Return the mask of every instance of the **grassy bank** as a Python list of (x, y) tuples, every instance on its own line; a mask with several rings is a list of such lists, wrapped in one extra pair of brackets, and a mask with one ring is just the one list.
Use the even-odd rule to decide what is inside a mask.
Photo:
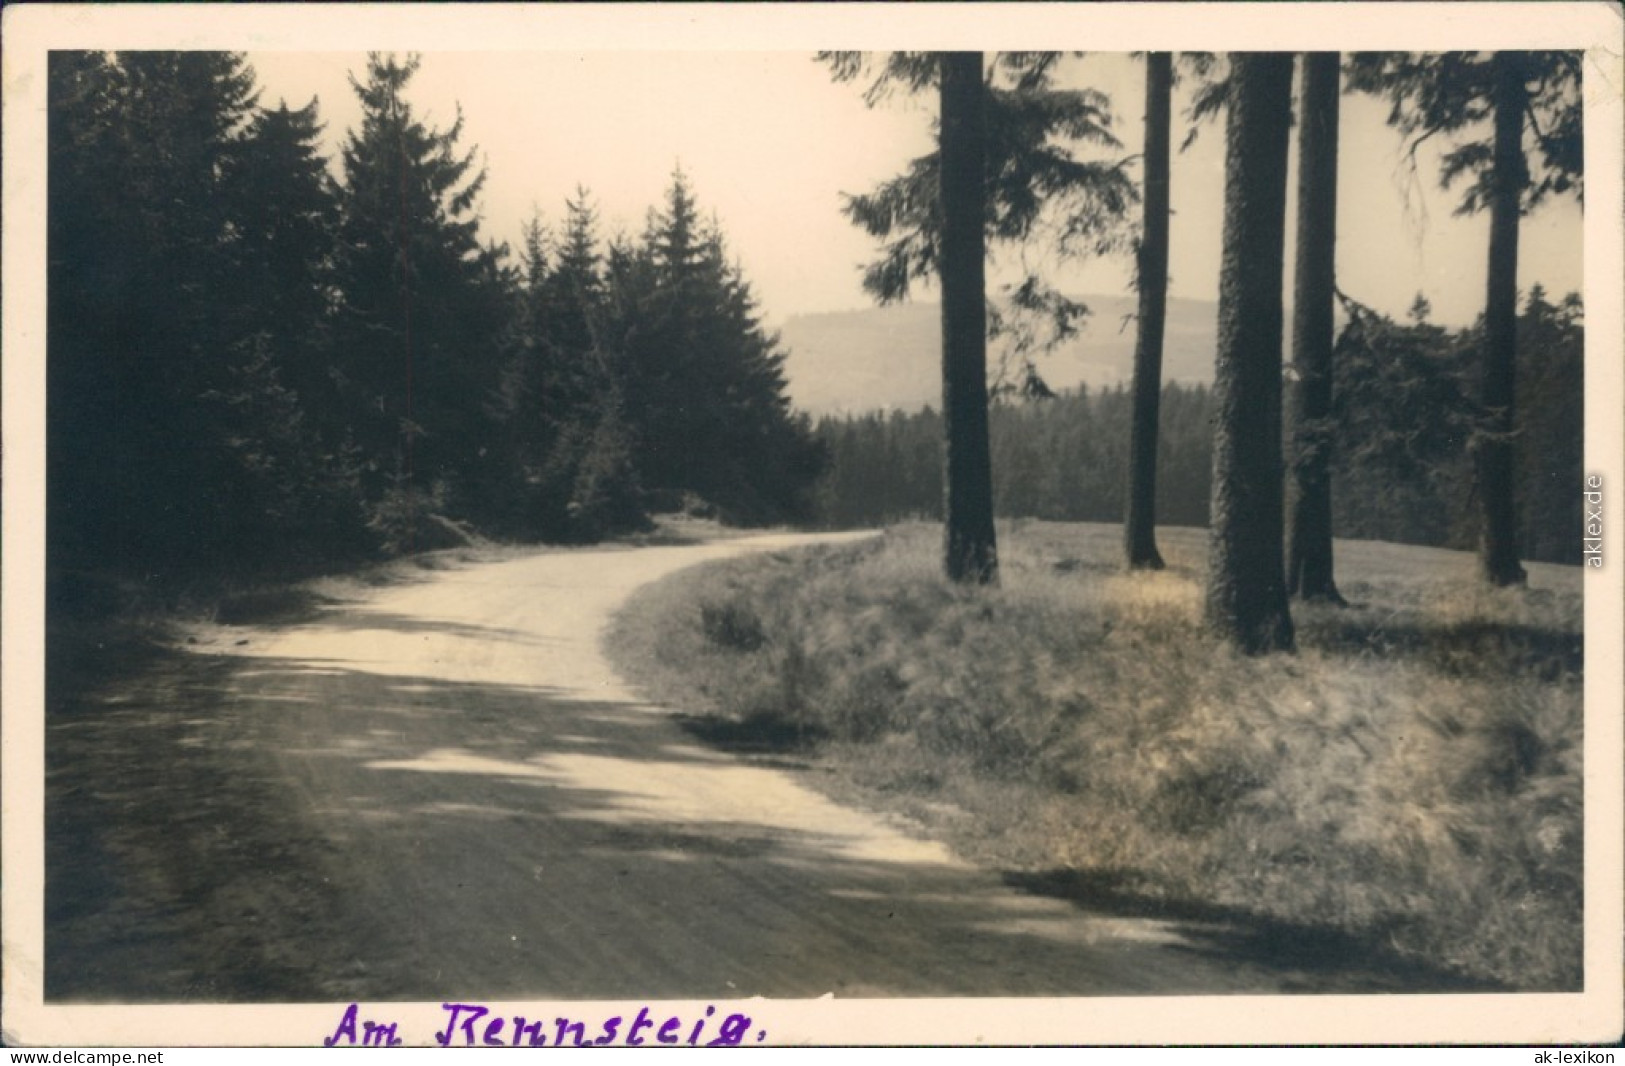
[(1353, 608), (1296, 606), (1299, 654), (1246, 659), (1213, 640), (1199, 626), (1204, 533), (1160, 530), (1167, 572), (1131, 575), (1120, 570), (1117, 527), (1028, 523), (1002, 530), (1002, 588), (956, 589), (937, 576), (938, 528), (906, 526), (860, 546), (750, 557), (686, 571), (639, 593), (610, 633), (611, 656), (653, 695), (701, 713), (690, 724), (718, 744), (746, 750), (798, 750), (832, 772), (818, 776), (847, 798), (911, 816), (965, 854), (1032, 888), (1168, 914), (1238, 913), (1288, 929), (1319, 931), (1328, 950), (1375, 952), (1513, 988), (1576, 989), (1581, 981), (1581, 602), (1578, 570), (1533, 566), (1529, 590), (1493, 591), (1477, 584), (1469, 555), (1364, 542), (1340, 545), (1339, 581)]

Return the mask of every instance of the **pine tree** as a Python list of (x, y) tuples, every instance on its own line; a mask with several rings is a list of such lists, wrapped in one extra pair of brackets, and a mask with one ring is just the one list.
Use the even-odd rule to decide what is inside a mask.
[[(1039, 232), (1051, 238), (1042, 254), (1064, 258), (1116, 251), (1124, 239), (1123, 221), (1139, 197), (1124, 160), (1079, 158), (1085, 152), (1122, 148), (1111, 129), (1110, 100), (1091, 89), (1061, 90), (1053, 84), (1061, 53), (1000, 53), (993, 58), (984, 93), (987, 210), (984, 236), (989, 245), (1025, 246)], [(882, 304), (908, 299), (914, 282), (936, 276), (940, 251), (939, 152), (913, 159), (905, 172), (865, 194), (847, 196), (845, 212), (854, 223), (884, 243), (879, 257), (864, 270), (863, 287)], [(861, 53), (820, 53), (838, 82), (873, 76), (864, 98), (873, 105), (897, 88), (913, 94), (938, 85), (937, 53), (889, 53), (878, 59)], [(1011, 289), (1013, 311), (1042, 310), (1050, 314), (1056, 341), (1070, 336), (1088, 309), (1059, 295), (1035, 273)]]
[(1491, 62), (1491, 93), (1494, 129), (1489, 194), (1491, 219), (1488, 259), (1480, 399), (1487, 421), (1475, 448), (1475, 482), (1482, 510), (1480, 557), (1481, 573), (1490, 584), (1501, 586), (1525, 583), (1526, 574), (1519, 561), (1517, 505), (1515, 487), (1516, 458), (1512, 437), (1515, 426), (1518, 244), (1523, 191), (1529, 180), (1522, 142), (1525, 113), (1529, 108), (1528, 75), (1521, 55), (1497, 52)]
[(297, 558), (302, 566), (349, 557), (373, 548), (360, 498), (360, 463), (350, 436), (350, 419), (332, 372), (332, 347), (328, 326), (337, 206), (320, 141), (322, 129), (314, 99), (302, 109), (261, 109), (251, 119), (231, 168), (223, 174), (221, 196), (231, 206), (226, 245), (231, 271), (221, 282), (216, 312), (230, 332), (230, 381), (206, 394), (221, 420), (220, 431), (231, 458), (219, 492), (230, 500), (235, 554), (263, 558)]
[(1538, 283), (1529, 292), (1518, 325), (1518, 362), (1519, 400), (1516, 425), (1519, 467), (1517, 484), (1525, 504), (1518, 540), (1532, 559), (1577, 564), (1582, 563), (1584, 500), (1572, 487), (1583, 480), (1585, 443), (1584, 348), (1583, 307), (1577, 293), (1553, 302)]
[(1332, 357), (1334, 413), (1329, 432), (1338, 443), (1331, 457), (1340, 488), (1332, 501), (1337, 525), (1346, 536), (1442, 545), (1451, 542), (1456, 498), (1471, 479), (1465, 463), (1464, 442), (1472, 430), (1472, 404), (1464, 392), (1464, 360), (1471, 343), (1464, 337), (1430, 322), (1414, 303), (1411, 322), (1402, 324), (1345, 296), (1340, 302), (1348, 322), (1338, 334)]
[(591, 353), (596, 345), (595, 321), (600, 314), (603, 297), (602, 258), (598, 248), (597, 217), (586, 189), (578, 187), (574, 198), (566, 202), (566, 221), (563, 237), (557, 250), (557, 266), (549, 276), (549, 329), (557, 345), (572, 352)]
[(230, 239), (241, 221), (223, 183), (236, 164), (255, 103), (254, 76), (239, 54), (213, 52), (135, 52), (116, 55), (57, 53), (52, 56), (50, 248), (49, 490), (54, 540), (64, 551), (94, 560), (117, 560), (163, 575), (224, 562), (231, 523), (220, 496), (207, 490), (223, 476), (222, 428), (206, 395), (233, 382), (234, 323), (220, 308), (233, 304), (234, 267)]
[(704, 222), (685, 176), (675, 174), (662, 209), (652, 213), (640, 244), (613, 243), (608, 256), (605, 324), (599, 341), (617, 402), (619, 425), (630, 438), (633, 463), (642, 486), (655, 495), (655, 504), (669, 509), (700, 500), (729, 520), (747, 523), (786, 520), (804, 511), (821, 462), (808, 425), (791, 415), (778, 340), (763, 329), (752, 291), (739, 266), (731, 261), (719, 225)]
[(823, 454), (812, 437), (809, 420), (792, 412), (779, 337), (764, 330), (754, 293), (738, 263), (730, 259), (725, 238), (714, 220), (704, 234), (705, 274), (716, 301), (707, 343), (724, 356), (718, 363), (724, 372), (714, 380), (715, 398), (720, 401), (716, 427), (720, 462), (713, 466), (702, 493), (745, 522), (760, 523), (797, 519), (807, 512), (811, 487), (822, 468)]
[(1291, 466), (1296, 493), (1291, 520), (1287, 578), (1289, 592), (1305, 599), (1342, 603), (1333, 576), (1331, 476), (1333, 353), (1340, 66), (1339, 53), (1305, 53), (1300, 98), (1297, 234), (1291, 355), (1297, 378), (1293, 389), (1293, 451)]
[(138, 277), (141, 248), (134, 239), (127, 211), (121, 211), (118, 176), (124, 159), (116, 126), (118, 70), (111, 56), (95, 52), (55, 51), (49, 55), (47, 346), (47, 504), (52, 543), (49, 563), (54, 569), (106, 556), (121, 538), (134, 555), (146, 537), (133, 524), (137, 451), (122, 407), (128, 384), (140, 380), (132, 357), (119, 352), (118, 312), (130, 303), (129, 291)]
[(52, 61), (50, 492), (56, 557), (67, 565), (126, 565), (163, 579), (198, 572), (301, 566), (363, 550), (367, 542), (355, 502), (356, 465), (326, 368), (327, 265), (332, 257), (333, 210), (314, 103), (298, 110), (257, 108), (252, 70), (233, 53), (62, 53)]
[(567, 202), (563, 237), (549, 243), (538, 220), (526, 230), (520, 316), (499, 399), (499, 416), (513, 451), (510, 498), (516, 509), (510, 527), (518, 535), (548, 539), (591, 539), (642, 525), (641, 494), (631, 462), (631, 447), (617, 381), (599, 336), (606, 329), (607, 298), (594, 211), (584, 188)]
[(945, 441), (944, 506), (945, 569), (950, 580), (986, 584), (996, 583), (998, 573), (987, 409), (984, 226), (987, 162), (982, 53), (945, 53), (940, 60), (940, 140), (939, 195), (941, 223), (939, 278), (942, 290), (942, 362)]
[[(847, 216), (883, 243), (880, 257), (866, 268), (863, 287), (883, 303), (906, 299), (915, 280), (933, 277), (943, 280), (945, 429), (950, 438), (943, 490), (948, 517), (944, 569), (970, 580), (992, 580), (997, 574), (991, 515), (991, 472), (985, 444), (986, 400), (976, 410), (975, 391), (987, 395), (985, 343), (990, 323), (1012, 343), (1012, 354), (1024, 360), (1026, 381), (1037, 378), (1029, 353), (1072, 336), (1089, 309), (1055, 291), (1035, 273), (1011, 289), (1010, 306), (989, 319), (984, 289), (974, 298), (958, 292), (952, 313), (947, 292), (947, 227), (953, 215), (941, 196), (953, 184), (944, 144), (868, 194), (847, 197)], [(982, 170), (974, 192), (980, 206), (965, 208), (979, 224), (977, 244), (1000, 242), (1022, 245), (1042, 227), (1057, 235), (1051, 252), (1062, 257), (1109, 251), (1121, 240), (1121, 220), (1137, 196), (1122, 162), (1078, 159), (1078, 147), (1116, 148), (1106, 96), (1090, 90), (1060, 91), (1052, 84), (1060, 53), (1001, 53), (992, 63), (1005, 82), (995, 86), (979, 72), (975, 82), (978, 101), (955, 95), (955, 104), (974, 111)], [(944, 56), (928, 53), (890, 53), (877, 60), (859, 53), (820, 53), (838, 82), (874, 75), (864, 99), (872, 105), (896, 88), (913, 94), (936, 85), (942, 107)], [(972, 387), (964, 369), (976, 360), (967, 334), (972, 316), (981, 322), (983, 383)], [(939, 135), (947, 139), (948, 113), (939, 110)], [(971, 283), (968, 264), (952, 284)], [(968, 182), (954, 192), (973, 192)]]
[(1436, 53), (1363, 53), (1353, 57), (1351, 87), (1389, 100), (1389, 123), (1406, 137), (1412, 161), (1421, 142), (1443, 133), (1458, 142), (1443, 156), (1440, 179), (1447, 186), (1464, 177), (1472, 178), (1457, 210), (1464, 215), (1488, 208), (1491, 214), (1479, 396), (1483, 414), (1473, 442), (1476, 496), (1479, 504), (1479, 553), (1481, 575), (1493, 586), (1517, 585), (1526, 580), (1519, 558), (1515, 470), (1518, 235), (1521, 217), (1551, 195), (1583, 195), (1581, 57), (1571, 52)]
[(1146, 56), (1146, 111), (1145, 122), (1143, 224), (1138, 244), (1135, 280), (1138, 292), (1137, 329), (1133, 375), (1134, 402), (1129, 455), (1129, 482), (1125, 512), (1125, 550), (1130, 568), (1162, 569), (1164, 564), (1155, 542), (1157, 447), (1169, 247), (1169, 166), (1171, 126), (1172, 55), (1152, 52)]
[(1225, 208), (1214, 397), (1216, 409), (1206, 615), (1209, 625), (1248, 654), (1293, 647), (1294, 637), (1284, 581), (1281, 439), (1282, 291), (1287, 164), (1293, 59), (1286, 53), (1233, 53), (1226, 134)]
[[(499, 385), (501, 340), (517, 282), (504, 262), (505, 250), (479, 242), (476, 207), (484, 179), (472, 149), (461, 153), (462, 115), (442, 132), (419, 121), (404, 94), (420, 60), (375, 54), (369, 57), (365, 80), (351, 79), (362, 106), (362, 120), (343, 145), (339, 237), (333, 280), (341, 302), (334, 324), (335, 350), (368, 466), (367, 489), (374, 500), (390, 499), (388, 523), (415, 522), (417, 513), (430, 503), (477, 514), (500, 482), (491, 465), (489, 398)], [(410, 546), (412, 538), (395, 530), (396, 539)]]
[(337, 204), (319, 143), (323, 128), (314, 99), (302, 109), (290, 109), (284, 101), (274, 109), (260, 109), (251, 120), (230, 171), (223, 178), (223, 191), (230, 201), (235, 219), (230, 236), (231, 253), (244, 271), (244, 282), (256, 290), (265, 304), (259, 311), (265, 319), (315, 322), (324, 315), (328, 303), (326, 270), (331, 258)]
[(494, 532), (523, 539), (555, 537), (563, 525), (564, 503), (556, 486), (546, 484), (544, 471), (557, 435), (557, 425), (547, 406), (546, 361), (542, 337), (548, 321), (546, 290), (550, 273), (547, 232), (538, 216), (526, 223), (522, 235), (516, 308), (501, 341), (502, 369), (488, 405), (501, 476), (495, 485), (484, 517)]
[(708, 452), (714, 442), (709, 408), (716, 362), (704, 348), (699, 329), (709, 311), (702, 272), (698, 210), (684, 174), (677, 170), (668, 186), (664, 208), (650, 213), (642, 240), (635, 277), (642, 290), (622, 294), (635, 316), (621, 355), (623, 373), (621, 381), (627, 419), (636, 438), (636, 464), (646, 488), (666, 493), (666, 506), (675, 506), (681, 491), (697, 492), (700, 472), (715, 460)]
[(614, 533), (649, 527), (644, 496), (634, 461), (631, 436), (622, 417), (619, 393), (613, 388), (599, 398), (599, 409), (574, 469), (575, 477), (568, 504), (568, 513), (572, 531), (579, 537), (592, 540)]
[(231, 316), (233, 331), (245, 335), (263, 333), (270, 337), (289, 385), (327, 421), (337, 423), (342, 415), (335, 405), (326, 339), (326, 322), (331, 302), (331, 269), (338, 207), (320, 144), (322, 129), (316, 99), (300, 109), (290, 109), (285, 102), (254, 114), (231, 170), (224, 175), (222, 194), (231, 203), (233, 214), (228, 250), (234, 262), (233, 279), (236, 291), (222, 310)]

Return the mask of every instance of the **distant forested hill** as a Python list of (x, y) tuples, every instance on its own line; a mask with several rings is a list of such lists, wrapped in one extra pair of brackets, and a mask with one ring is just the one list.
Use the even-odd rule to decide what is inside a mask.
[[(812, 414), (855, 413), (878, 408), (911, 411), (927, 404), (940, 405), (940, 309), (937, 303), (916, 302), (886, 307), (790, 317), (781, 327), (781, 341), (789, 353), (786, 365), (790, 394), (798, 408)], [(1118, 296), (1083, 296), (1092, 313), (1079, 335), (1052, 352), (1035, 357), (1036, 366), (1047, 383), (1057, 391), (1085, 384), (1096, 389), (1130, 381), (1134, 340), (1133, 296)], [(1163, 380), (1185, 384), (1210, 383), (1213, 375), (1216, 304), (1204, 301), (1171, 298), (1168, 304)], [(990, 364), (996, 363), (1000, 348), (990, 344)]]
[[(1456, 330), (1413, 319), (1401, 324), (1366, 310), (1358, 329), (1342, 328), (1335, 358), (1333, 526), (1341, 537), (1470, 549), (1478, 534), (1471, 503), (1471, 432), (1480, 330)], [(1029, 402), (1009, 397), (990, 406), (990, 429), (995, 510), (1000, 515), (1064, 521), (1121, 522), (1131, 400), (1124, 384), (1078, 389), (1067, 384), (1056, 397)], [(1520, 451), (1516, 491), (1522, 504), (1519, 537), (1526, 559), (1573, 564), (1581, 562), (1584, 344), (1583, 309), (1577, 295), (1554, 301), (1537, 285), (1527, 296), (1519, 319), (1517, 437), (1528, 444)], [(916, 518), (941, 519), (942, 426), (938, 403), (922, 393), (905, 402), (883, 387), (895, 375), (871, 375), (872, 406), (859, 410), (853, 397), (843, 413), (820, 415), (815, 432), (829, 459), (814, 499), (814, 522), (833, 528), (880, 525)], [(1158, 441), (1157, 520), (1162, 525), (1206, 525), (1211, 487), (1213, 398), (1206, 381), (1182, 382), (1181, 355), (1163, 388)], [(856, 340), (845, 354), (853, 362), (826, 368), (835, 381), (792, 380), (835, 395), (841, 375), (860, 376)], [(874, 315), (907, 312), (924, 335), (928, 308), (904, 307)], [(823, 318), (859, 321), (859, 314)], [(875, 410), (888, 397), (892, 411)]]

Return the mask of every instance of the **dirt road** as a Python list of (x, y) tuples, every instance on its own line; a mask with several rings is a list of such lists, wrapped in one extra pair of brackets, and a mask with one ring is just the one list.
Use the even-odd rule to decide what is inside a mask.
[(709, 751), (618, 681), (597, 650), (601, 627), (634, 587), (696, 562), (816, 540), (797, 535), (688, 546), (560, 552), (425, 571), (407, 582), (355, 590), (295, 622), (211, 628), (127, 687), (51, 725), (47, 959), (48, 998), (132, 1001), (320, 1001), (467, 998), (1005, 996), (1277, 989), (1281, 975), (1196, 952), (1172, 924), (1089, 915), (1062, 901), (1024, 894), (881, 818), (838, 806), (803, 785), (804, 773)]

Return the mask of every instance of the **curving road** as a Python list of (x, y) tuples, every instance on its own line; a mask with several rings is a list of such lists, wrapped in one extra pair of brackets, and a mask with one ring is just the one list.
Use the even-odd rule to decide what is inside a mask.
[(317, 1001), (467, 998), (1011, 996), (1280, 989), (1283, 974), (1191, 949), (1188, 925), (1088, 914), (1064, 901), (1025, 894), (882, 818), (839, 806), (802, 784), (805, 772), (709, 751), (618, 681), (597, 650), (601, 627), (634, 587), (700, 561), (827, 538), (771, 535), (695, 546), (556, 552), (425, 572), (406, 583), (355, 588), (300, 620), (274, 625), (213, 627), (98, 707), (54, 724), (47, 992), (51, 999)]

